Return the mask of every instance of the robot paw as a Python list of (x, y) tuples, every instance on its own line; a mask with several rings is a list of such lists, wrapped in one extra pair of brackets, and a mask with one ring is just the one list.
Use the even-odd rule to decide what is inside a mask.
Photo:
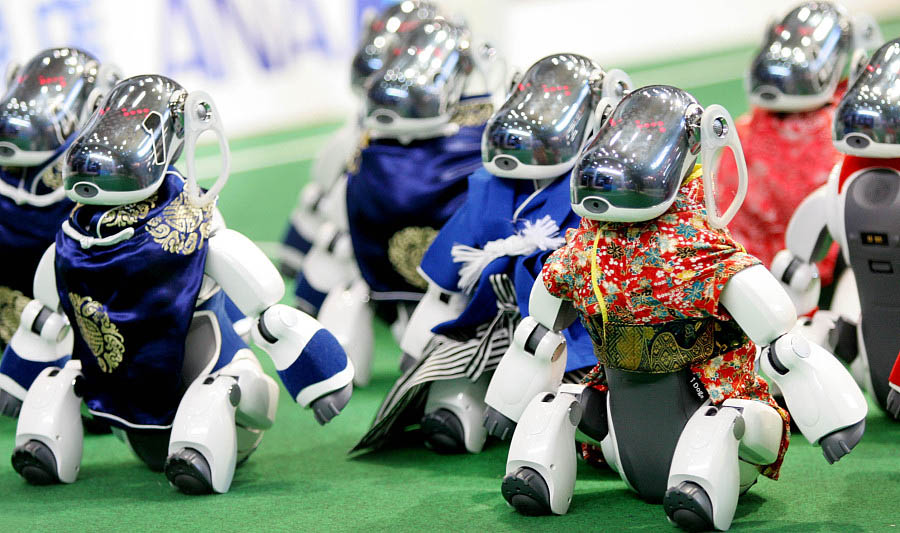
[(713, 510), (710, 497), (700, 485), (685, 480), (677, 486), (669, 488), (664, 496), (663, 505), (669, 520), (683, 529), (690, 531), (701, 531), (714, 530), (713, 519)]
[(350, 400), (353, 390), (352, 384), (349, 384), (344, 387), (315, 400), (310, 404), (314, 412), (314, 416), (316, 420), (320, 425), (324, 425), (340, 413)]
[(439, 453), (446, 454), (462, 453), (466, 452), (463, 424), (456, 415), (447, 409), (438, 409), (423, 416), (420, 423), (425, 442), (430, 448)]
[(488, 406), (485, 412), (483, 424), (487, 431), (488, 435), (497, 437), (502, 440), (506, 440), (507, 438), (511, 437), (516, 427), (516, 422), (515, 422), (492, 407)]
[(13, 468), (29, 483), (35, 485), (45, 485), (60, 483), (57, 473), (57, 464), (55, 456), (48, 446), (37, 440), (30, 440), (23, 445), (15, 448), (12, 458)]
[(886, 401), (886, 409), (888, 413), (891, 417), (895, 419), (900, 420), (900, 392), (891, 388), (888, 394)]
[(520, 467), (516, 472), (506, 475), (502, 483), (501, 491), (505, 500), (521, 514), (531, 516), (552, 515), (550, 500), (549, 488), (546, 482), (538, 472), (530, 468)]
[(17, 418), (21, 409), (23, 402), (14, 396), (4, 390), (0, 389), (0, 415), (9, 416), (7, 417)]
[(182, 448), (168, 457), (165, 466), (165, 474), (170, 483), (180, 491), (187, 494), (208, 494), (213, 492), (211, 472), (208, 462), (200, 452), (191, 448)]
[(819, 442), (825, 457), (829, 464), (833, 464), (845, 455), (849, 454), (852, 449), (860, 442), (865, 430), (865, 418), (855, 424), (846, 428), (831, 433), (821, 438)]

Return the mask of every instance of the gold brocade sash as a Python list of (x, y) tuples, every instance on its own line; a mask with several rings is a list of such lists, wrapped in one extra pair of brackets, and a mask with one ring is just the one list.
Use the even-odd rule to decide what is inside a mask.
[(659, 324), (643, 325), (624, 324), (612, 322), (607, 324), (605, 330), (605, 341), (602, 331), (602, 318), (598, 316), (586, 317), (585, 325), (594, 342), (595, 355), (604, 366), (620, 370), (650, 373), (667, 373), (676, 371), (710, 359), (740, 346), (748, 340), (733, 322), (725, 322), (713, 319), (679, 320)]

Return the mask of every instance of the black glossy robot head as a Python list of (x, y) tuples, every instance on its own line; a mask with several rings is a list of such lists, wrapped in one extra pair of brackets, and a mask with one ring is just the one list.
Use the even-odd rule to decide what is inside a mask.
[(8, 74), (8, 88), (0, 103), (0, 164), (11, 166), (37, 166), (45, 163), (58, 152), (71, 139), (93, 110), (100, 96), (111, 88), (118, 77), (111, 68), (102, 69), (98, 60), (87, 52), (72, 48), (52, 48), (39, 53), (24, 66), (11, 65)]
[(833, 96), (838, 83), (842, 77), (854, 44), (853, 26), (850, 19), (843, 9), (827, 1), (810, 1), (803, 3), (792, 10), (780, 21), (769, 27), (761, 48), (751, 65), (747, 78), (747, 89), (751, 104), (776, 111), (800, 111), (818, 108), (827, 103)]
[(557, 177), (571, 169), (582, 147), (599, 125), (599, 118), (595, 113), (602, 97), (610, 98), (610, 106), (614, 106), (630, 86), (630, 80), (620, 71), (604, 72), (600, 66), (586, 57), (574, 54), (555, 54), (536, 61), (513, 87), (510, 96), (488, 123), (482, 137), (482, 156), (484, 165), (489, 172), (500, 177), (535, 179)]
[(433, 3), (417, 0), (404, 0), (385, 9), (374, 17), (366, 26), (364, 35), (351, 64), (351, 86), (357, 94), (365, 95), (365, 83), (371, 75), (383, 68), (390, 52), (403, 37), (423, 23), (431, 20), (438, 16), (438, 9)]
[(900, 158), (900, 38), (886, 43), (873, 54), (839, 104), (835, 114), (833, 126), (833, 140), (835, 148), (844, 153), (860, 156), (882, 158)]
[(474, 65), (470, 49), (470, 33), (466, 27), (438, 18), (418, 26), (391, 50), (385, 66), (368, 80), (365, 126), (378, 136), (404, 139), (425, 138), (439, 136), (445, 131), (460, 99), (468, 76), (472, 73)]
[(117, 205), (140, 201), (152, 195), (160, 185), (169, 165), (178, 159), (184, 143), (184, 105), (187, 93), (178, 83), (161, 75), (143, 75), (126, 79), (116, 85), (93, 115), (67, 153), (63, 172), (66, 195), (74, 201), (88, 204)]
[[(601, 127), (597, 135), (585, 149), (571, 173), (571, 200), (573, 211), (586, 218), (614, 222), (639, 222), (653, 219), (663, 214), (672, 204), (684, 180), (692, 171), (699, 154), (703, 163), (707, 213), (712, 226), (724, 227), (734, 215), (746, 195), (747, 183), (746, 165), (737, 135), (730, 116), (721, 106), (713, 105), (704, 110), (692, 95), (676, 87), (656, 85), (640, 88), (625, 96)], [(730, 148), (734, 153), (739, 175), (738, 193), (726, 212), (720, 216), (716, 203), (715, 186), (715, 162), (723, 148)]]

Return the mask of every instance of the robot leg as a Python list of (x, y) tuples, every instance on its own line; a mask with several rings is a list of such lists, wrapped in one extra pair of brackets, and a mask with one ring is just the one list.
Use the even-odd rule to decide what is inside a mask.
[(425, 408), (425, 413), (421, 421), (421, 426), (426, 443), (433, 449), (441, 453), (459, 453), (463, 452), (478, 453), (482, 450), (487, 434), (482, 422), (486, 406), (483, 399), (490, 379), (490, 373), (485, 373), (474, 383), (464, 378), (431, 382)]
[(319, 312), (318, 319), (337, 339), (346, 352), (354, 367), (354, 384), (363, 387), (369, 383), (371, 377), (374, 347), (373, 312), (369, 302), (369, 288), (363, 279), (357, 278), (346, 288), (331, 291), (325, 299)]
[(579, 400), (581, 385), (563, 385), (557, 394), (541, 393), (531, 401), (519, 421), (511, 441), (506, 467), (506, 473), (501, 489), (505, 500), (519, 512), (526, 515), (565, 514), (569, 507), (574, 489), (576, 473), (576, 452), (573, 445), (576, 429), (581, 419), (583, 410)]
[(707, 529), (728, 530), (733, 518), (740, 492), (749, 488), (755, 478), (743, 463), (768, 464), (777, 460), (783, 429), (781, 416), (770, 406), (761, 402), (729, 399), (720, 407), (701, 407), (688, 421), (678, 441), (670, 469), (667, 490), (663, 504), (668, 517), (680, 527), (691, 530)]
[(839, 361), (820, 346), (810, 343), (803, 338), (789, 333), (780, 337), (762, 352), (760, 359), (762, 371), (781, 389), (793, 420), (810, 443), (821, 446), (825, 457), (832, 464), (853, 449), (864, 433), (867, 404), (861, 391), (851, 376)]
[(13, 468), (31, 484), (71, 483), (76, 480), (82, 458), (83, 444), (83, 431), (80, 409), (81, 404), (80, 391), (82, 380), (80, 361), (71, 360), (62, 368), (48, 368), (43, 370), (34, 381), (23, 403), (18, 421), (15, 440), (16, 446), (12, 458)]

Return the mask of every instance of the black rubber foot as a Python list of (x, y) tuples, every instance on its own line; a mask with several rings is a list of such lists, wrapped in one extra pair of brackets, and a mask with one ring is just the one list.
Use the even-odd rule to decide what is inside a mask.
[(550, 503), (549, 489), (546, 482), (538, 472), (530, 468), (522, 467), (515, 472), (506, 476), (502, 482), (501, 491), (505, 500), (521, 514), (531, 516), (547, 515), (552, 514)]
[(466, 451), (464, 443), (464, 432), (462, 424), (458, 417), (447, 409), (439, 409), (422, 417), (420, 425), (426, 444), (436, 452), (445, 454), (462, 453)]
[(821, 438), (819, 442), (824, 456), (829, 464), (833, 464), (845, 455), (849, 454), (854, 447), (859, 443), (865, 431), (865, 418), (855, 424), (841, 430), (836, 431)]
[(30, 440), (23, 445), (15, 448), (11, 459), (13, 468), (29, 483), (35, 485), (48, 485), (60, 482), (57, 472), (56, 460), (51, 450), (44, 444), (35, 440)]
[(208, 463), (201, 453), (191, 448), (184, 448), (167, 457), (165, 468), (165, 474), (170, 483), (180, 491), (187, 494), (209, 494), (213, 492), (211, 480), (211, 471)]
[(663, 500), (663, 506), (668, 517), (681, 528), (690, 531), (703, 531), (714, 530), (712, 503), (705, 490), (698, 484), (685, 481), (677, 486), (668, 489)]
[(22, 406), (22, 401), (4, 390), (0, 390), (0, 414), (17, 419)]

